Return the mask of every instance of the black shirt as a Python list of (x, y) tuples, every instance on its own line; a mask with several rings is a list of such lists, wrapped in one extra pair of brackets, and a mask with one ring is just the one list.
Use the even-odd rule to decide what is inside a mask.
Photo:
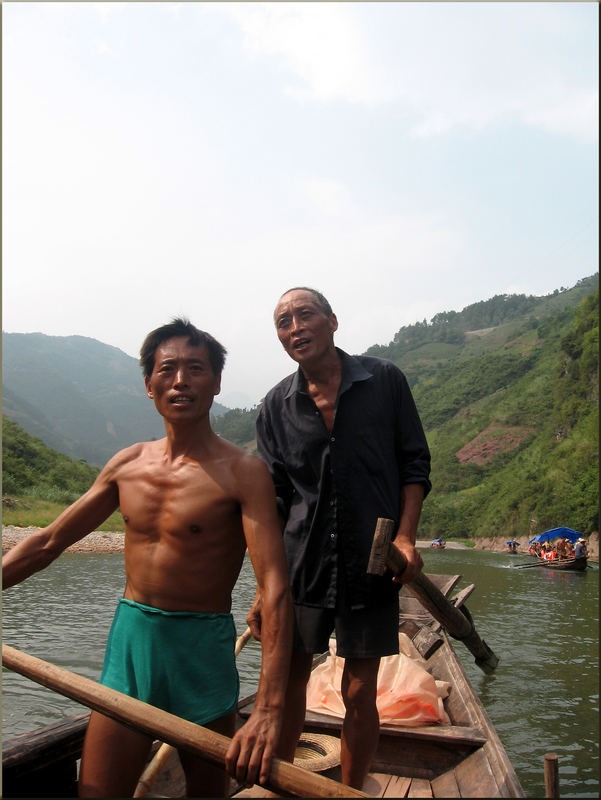
[(285, 520), (284, 538), (294, 602), (315, 607), (335, 607), (338, 568), (344, 569), (352, 609), (389, 601), (400, 588), (387, 577), (368, 576), (366, 571), (377, 519), (382, 516), (399, 522), (402, 484), (423, 483), (426, 495), (430, 489), (430, 455), (421, 423), (405, 376), (392, 362), (366, 356), (350, 356), (337, 348), (342, 364), (341, 382), (336, 401), (333, 429), (329, 434), (321, 414), (307, 391), (306, 380), (300, 368), (277, 385), (267, 394), (257, 420), (257, 451), (269, 468), (274, 481), (280, 512)]

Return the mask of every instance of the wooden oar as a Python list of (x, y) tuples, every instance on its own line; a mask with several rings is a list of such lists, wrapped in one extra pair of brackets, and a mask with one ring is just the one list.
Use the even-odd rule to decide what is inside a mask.
[[(147, 794), (159, 773), (172, 753), (176, 749), (171, 745), (163, 742), (160, 746), (151, 760), (146, 766), (140, 777), (133, 795), (134, 799), (143, 797)], [(236, 641), (234, 652), (236, 658), (251, 637), (251, 630), (248, 626)]]
[[(468, 609), (464, 606), (457, 609), (423, 573), (419, 573), (415, 580), (404, 585), (415, 595), (434, 618), (438, 620), (451, 636), (463, 642), (475, 657), (475, 662), (486, 674), (491, 674), (497, 666), (499, 659), (476, 631)], [(383, 575), (387, 567), (399, 576), (406, 568), (406, 559), (392, 542), (397, 527), (392, 519), (378, 518), (367, 570), (368, 574)]]
[[(222, 767), (231, 739), (88, 679), (2, 644), (2, 661), (4, 666), (124, 724), (132, 726), (146, 734), (183, 749), (212, 763)], [(266, 786), (277, 792), (307, 797), (368, 797), (363, 793), (350, 787), (281, 760), (274, 758)]]

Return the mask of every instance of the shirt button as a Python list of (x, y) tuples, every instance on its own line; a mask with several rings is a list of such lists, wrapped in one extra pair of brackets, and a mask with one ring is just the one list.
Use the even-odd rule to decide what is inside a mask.
[(330, 537), (333, 541), (336, 537), (336, 534), (334, 533), (330, 533)]
[(331, 442), (335, 442), (336, 440), (334, 436), (331, 437)]

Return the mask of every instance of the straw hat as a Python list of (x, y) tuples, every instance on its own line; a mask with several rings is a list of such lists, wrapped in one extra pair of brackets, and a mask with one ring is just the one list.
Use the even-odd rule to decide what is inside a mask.
[(331, 736), (321, 734), (304, 732), (301, 736), (295, 751), (294, 764), (312, 772), (320, 772), (340, 765), (340, 740)]

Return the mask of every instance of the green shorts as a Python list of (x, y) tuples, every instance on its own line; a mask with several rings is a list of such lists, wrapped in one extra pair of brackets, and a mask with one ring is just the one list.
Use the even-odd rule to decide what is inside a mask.
[(100, 683), (197, 724), (204, 724), (229, 714), (238, 705), (239, 681), (234, 652), (236, 633), (232, 614), (225, 613), (169, 612), (121, 598), (109, 634)]

